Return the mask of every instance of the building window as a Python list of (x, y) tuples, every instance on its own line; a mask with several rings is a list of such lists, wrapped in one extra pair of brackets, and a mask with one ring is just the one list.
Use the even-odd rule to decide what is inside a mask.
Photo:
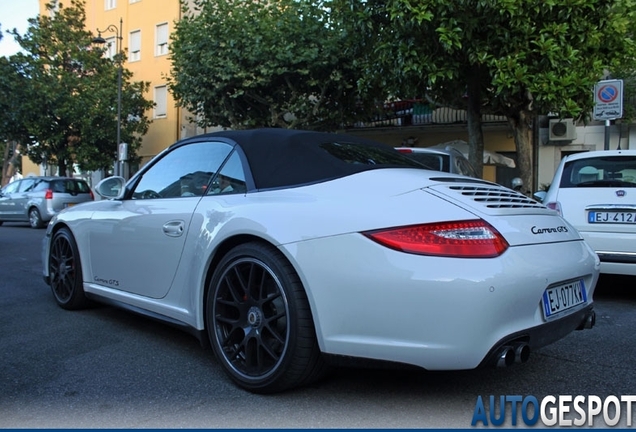
[(56, 15), (59, 10), (59, 0), (52, 0), (53, 7), (50, 11), (49, 9), (49, 16), (52, 18)]
[(130, 32), (129, 62), (138, 61), (141, 59), (141, 30)]
[(168, 26), (167, 22), (156, 26), (156, 56), (160, 56), (168, 54)]
[(111, 10), (116, 8), (117, 6), (117, 0), (105, 0), (105, 10)]
[(159, 86), (155, 87), (154, 92), (154, 100), (155, 104), (154, 111), (154, 118), (165, 118), (167, 115), (167, 86)]
[(114, 37), (110, 37), (105, 39), (106, 41), (106, 49), (105, 56), (110, 59), (114, 59), (116, 54), (117, 54), (116, 38)]

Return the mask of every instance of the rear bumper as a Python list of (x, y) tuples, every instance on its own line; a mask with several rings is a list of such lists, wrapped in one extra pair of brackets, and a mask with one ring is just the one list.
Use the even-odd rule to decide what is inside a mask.
[[(322, 352), (328, 354), (388, 361), (417, 366), (430, 370), (463, 370), (476, 368), (503, 344), (524, 337), (532, 350), (560, 339), (580, 326), (592, 308), (592, 301), (600, 264), (596, 255), (584, 241), (576, 241), (513, 247), (496, 259), (459, 259), (408, 254), (384, 248), (357, 233), (285, 245), (285, 252), (296, 265), (300, 277), (306, 287)], [(545, 320), (542, 299), (547, 288), (578, 279), (582, 280), (587, 291), (588, 301), (565, 315)]]
[(636, 235), (629, 233), (603, 232), (596, 232), (580, 230), (581, 235), (597, 254), (601, 262), (600, 272), (607, 274), (636, 275)]
[(593, 309), (593, 305), (589, 304), (588, 306), (556, 321), (548, 322), (507, 336), (496, 343), (480, 365), (480, 367), (497, 364), (501, 350), (507, 346), (513, 346), (519, 343), (526, 343), (532, 351), (551, 344), (563, 338), (575, 330), (581, 330), (593, 327), (595, 320), (595, 313)]
[(601, 273), (610, 274), (614, 274), (636, 276), (636, 253), (615, 252), (597, 251), (597, 254), (601, 262), (601, 267), (600, 269)]
[(629, 264), (636, 264), (636, 253), (624, 252), (596, 251), (601, 263), (606, 262), (610, 263)]

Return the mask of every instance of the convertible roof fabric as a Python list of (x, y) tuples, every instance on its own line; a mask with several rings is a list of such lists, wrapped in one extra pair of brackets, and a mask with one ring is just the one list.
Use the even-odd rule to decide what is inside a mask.
[(249, 130), (233, 130), (211, 133), (195, 137), (199, 140), (203, 138), (226, 138), (238, 144), (245, 154), (257, 189), (289, 187), (320, 182), (337, 178), (372, 169), (387, 167), (418, 167), (409, 159), (400, 154), (388, 145), (362, 138), (343, 134), (285, 129), (266, 128)]

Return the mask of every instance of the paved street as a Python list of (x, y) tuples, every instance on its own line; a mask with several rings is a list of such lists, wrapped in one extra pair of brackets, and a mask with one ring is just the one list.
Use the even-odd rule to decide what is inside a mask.
[(5, 223), (0, 229), (0, 426), (6, 428), (330, 428), (469, 428), (478, 395), (532, 395), (538, 398), (551, 394), (609, 395), (636, 394), (636, 285), (631, 278), (603, 278), (596, 297), (597, 326), (592, 330), (573, 333), (565, 339), (532, 354), (528, 363), (510, 368), (444, 373), (342, 369), (313, 386), (271, 396), (252, 395), (236, 388), (225, 376), (209, 350), (202, 349), (194, 338), (176, 329), (111, 307), (99, 306), (81, 312), (67, 312), (56, 306), (49, 289), (42, 280), (40, 251), (44, 230), (34, 230), (25, 225)]

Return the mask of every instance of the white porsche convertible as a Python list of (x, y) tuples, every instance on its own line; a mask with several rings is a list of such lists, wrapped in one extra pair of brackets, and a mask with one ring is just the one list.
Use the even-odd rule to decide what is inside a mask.
[(413, 365), (430, 370), (457, 370), (527, 361), (531, 351), (594, 324), (593, 295), (601, 263), (571, 224), (541, 204), (511, 190), (486, 181), (428, 170), (386, 145), (347, 135), (276, 129), (216, 132), (179, 141), (161, 153), (126, 183), (121, 177), (105, 178), (95, 189), (105, 199), (72, 207), (59, 214), (48, 225), (43, 250), (43, 272), (57, 303), (65, 309), (80, 309), (93, 300), (122, 307), (186, 328), (211, 346), (221, 365), (238, 385), (253, 392), (276, 392), (311, 382), (339, 360), (356, 358)]

